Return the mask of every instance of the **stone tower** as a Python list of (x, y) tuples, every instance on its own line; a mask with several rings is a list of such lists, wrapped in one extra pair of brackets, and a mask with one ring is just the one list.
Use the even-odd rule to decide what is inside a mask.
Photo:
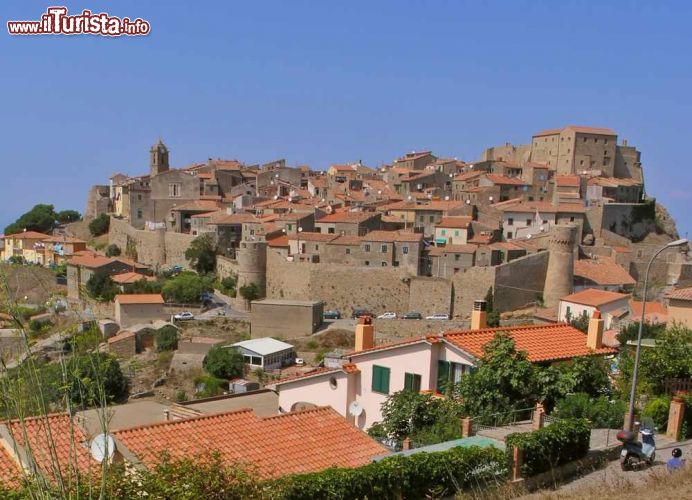
[(263, 241), (241, 241), (236, 256), (238, 264), (238, 271), (236, 304), (241, 307), (246, 307), (245, 301), (239, 293), (241, 287), (254, 283), (259, 287), (260, 294), (260, 298), (265, 297), (266, 291), (267, 242)]
[(155, 145), (154, 144), (150, 150), (150, 175), (152, 177), (158, 174), (169, 170), (169, 151), (160, 138)]
[(574, 251), (576, 236), (576, 229), (575, 225), (553, 226), (553, 228), (548, 243), (549, 258), (544, 289), (544, 303), (547, 308), (553, 308), (558, 306), (560, 298), (573, 292), (572, 291), (574, 268)]

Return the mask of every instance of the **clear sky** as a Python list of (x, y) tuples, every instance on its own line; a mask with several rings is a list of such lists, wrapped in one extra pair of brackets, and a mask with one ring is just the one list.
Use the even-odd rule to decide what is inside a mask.
[(160, 137), (170, 146), (172, 166), (181, 166), (213, 157), (236, 158), (252, 164), (284, 157), (290, 165), (306, 164), (321, 170), (333, 163), (357, 160), (376, 166), (410, 150), (431, 149), (437, 154), (473, 161), (489, 145), (528, 142), (534, 131), (571, 124), (611, 127), (642, 151), (647, 191), (671, 210), (683, 235), (692, 229), (691, 121), (692, 109), (692, 2), (612, 1), (367, 1), (344, 1), (66, 2), (71, 13), (87, 8), (123, 17), (148, 19), (152, 27), (150, 36), (127, 38), (84, 36), (9, 37), (4, 26), (8, 19), (39, 19), (47, 6), (63, 2), (2, 1), (3, 32), (0, 36), (0, 90), (2, 97), (0, 132), (0, 229), (37, 202), (48, 202), (60, 209), (84, 208), (89, 185), (106, 182), (111, 173), (141, 174), (147, 171), (149, 147)]

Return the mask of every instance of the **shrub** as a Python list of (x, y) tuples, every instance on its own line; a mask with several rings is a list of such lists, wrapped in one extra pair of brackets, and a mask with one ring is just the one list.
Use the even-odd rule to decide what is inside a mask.
[(213, 281), (208, 277), (198, 275), (192, 272), (184, 272), (166, 282), (162, 288), (162, 292), (166, 300), (170, 302), (185, 303), (200, 303), (203, 293), (213, 291)]
[(93, 274), (87, 281), (86, 285), (86, 289), (88, 293), (93, 299), (106, 302), (112, 301), (119, 290), (117, 286), (110, 277), (107, 270), (99, 270)]
[(620, 428), (624, 422), (624, 414), (626, 410), (626, 403), (620, 400), (610, 401), (604, 396), (596, 398), (591, 398), (588, 394), (582, 393), (578, 393), (567, 396), (558, 402), (553, 415), (560, 418), (587, 419), (592, 422), (593, 427), (600, 428)]
[(251, 302), (260, 298), (260, 289), (256, 283), (250, 283), (250, 284), (240, 287), (238, 291), (243, 299), (249, 304)]
[(185, 252), (185, 258), (189, 260), (191, 267), (201, 274), (205, 274), (213, 272), (216, 267), (216, 244), (213, 238), (210, 234), (204, 234), (194, 239)]
[(220, 280), (219, 285), (220, 290), (225, 294), (231, 296), (235, 296), (236, 290), (237, 280), (235, 276), (229, 276)]
[(165, 326), (157, 331), (155, 335), (156, 347), (158, 352), (176, 350), (178, 346), (178, 332), (174, 327), (170, 326)]
[(521, 470), (525, 478), (549, 470), (558, 466), (581, 458), (587, 454), (590, 444), (590, 427), (588, 421), (584, 419), (565, 419), (533, 432), (527, 433), (516, 433), (510, 434), (505, 438), (507, 456), (511, 464), (514, 446), (518, 447), (522, 454), (523, 460)]
[(667, 424), (669, 413), (671, 400), (667, 396), (663, 396), (650, 400), (643, 409), (642, 415), (651, 418), (658, 429), (664, 429)]
[(202, 375), (195, 378), (194, 382), (197, 391), (196, 395), (203, 398), (216, 396), (222, 394), (228, 387), (228, 381), (207, 375)]
[(227, 380), (242, 376), (244, 372), (244, 360), (243, 355), (236, 350), (231, 348), (224, 348), (217, 346), (213, 346), (210, 350), (205, 358), (203, 363), (204, 369), (215, 377)]
[(506, 474), (506, 462), (502, 451), (495, 448), (457, 447), (443, 452), (421, 453), (406, 456), (398, 455), (356, 468), (331, 468), (319, 472), (280, 478), (271, 485), (274, 497), (288, 500), (312, 498), (327, 499), (359, 499), (366, 498), (389, 499), (416, 498), (438, 498), (453, 495), (461, 490), (467, 490), (484, 484)]
[(101, 214), (91, 221), (88, 226), (90, 231), (93, 236), (99, 236), (105, 234), (109, 231), (110, 217), (106, 214)]
[(118, 246), (114, 244), (111, 244), (106, 247), (106, 251), (105, 252), (106, 256), (111, 257), (120, 256), (121, 254), (121, 250)]

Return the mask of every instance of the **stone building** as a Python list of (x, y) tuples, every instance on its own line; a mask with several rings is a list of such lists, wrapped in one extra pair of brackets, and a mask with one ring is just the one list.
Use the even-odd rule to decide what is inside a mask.
[(320, 218), (315, 221), (315, 231), (327, 234), (361, 236), (371, 231), (380, 229), (382, 214), (375, 212), (336, 212)]
[(114, 313), (115, 321), (123, 328), (143, 323), (152, 323), (157, 320), (164, 320), (167, 316), (163, 309), (164, 303), (163, 297), (159, 294), (128, 294), (126, 295), (116, 295), (114, 303)]
[(429, 249), (428, 254), (429, 261), (428, 272), (429, 275), (440, 278), (449, 278), (459, 272), (474, 266), (475, 264), (475, 253), (477, 249), (476, 245), (466, 244), (450, 244), (443, 246), (433, 247)]
[(410, 170), (422, 170), (427, 166), (431, 164), (437, 160), (437, 157), (432, 154), (431, 151), (422, 151), (418, 152), (412, 151), (414, 152), (408, 153), (394, 161), (394, 167), (404, 168)]
[(279, 337), (284, 339), (307, 336), (315, 332), (322, 323), (323, 309), (323, 303), (319, 301), (311, 301), (268, 299), (251, 302), (251, 335), (253, 339), (268, 337)]

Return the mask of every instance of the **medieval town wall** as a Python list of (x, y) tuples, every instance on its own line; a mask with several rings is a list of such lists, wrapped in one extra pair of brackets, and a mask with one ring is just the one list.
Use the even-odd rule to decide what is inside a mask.
[(508, 263), (499, 265), (495, 269), (494, 302), (494, 307), (502, 312), (514, 310), (536, 302), (538, 298), (542, 296), (548, 268), (549, 253), (544, 251), (516, 259)]
[[(412, 277), (410, 282), (409, 295), (408, 311), (415, 311), (420, 312), (424, 317), (431, 314), (440, 313), (451, 314), (452, 284), (451, 280), (439, 278), (421, 277)], [(405, 313), (406, 311), (393, 311), (399, 313)]]

